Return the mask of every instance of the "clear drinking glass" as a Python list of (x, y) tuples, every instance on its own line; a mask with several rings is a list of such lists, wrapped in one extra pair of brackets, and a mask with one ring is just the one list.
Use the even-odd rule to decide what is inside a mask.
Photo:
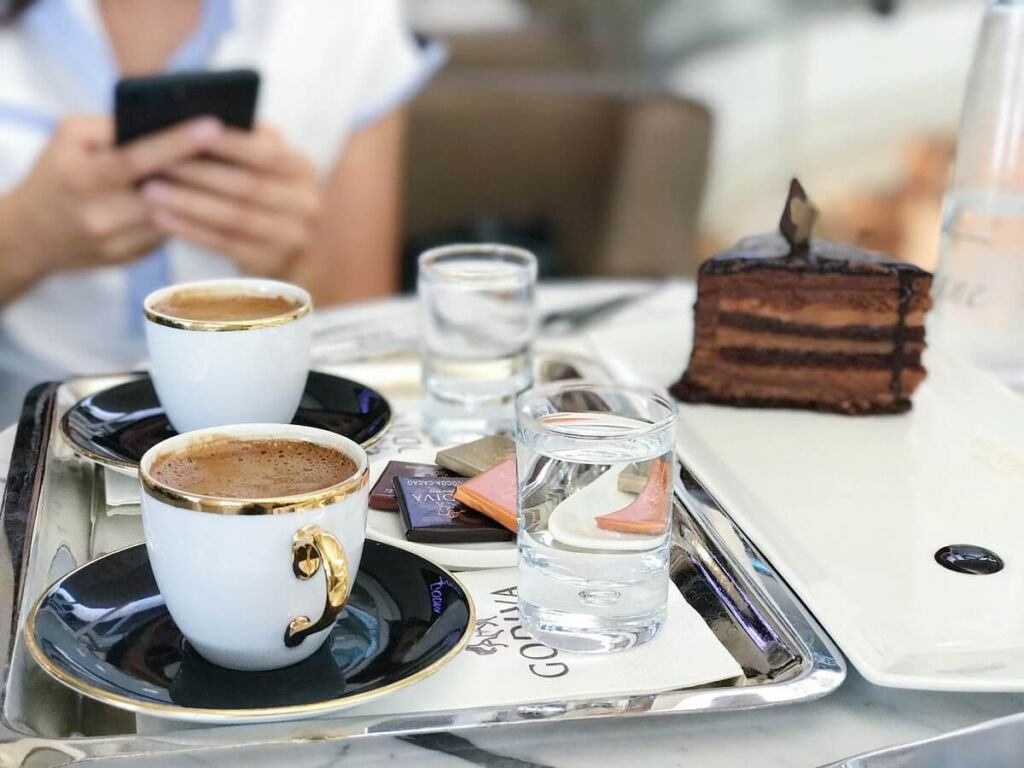
[(934, 331), (936, 340), (969, 356), (1013, 386), (1024, 386), (1024, 0), (990, 0), (976, 47), (962, 113), (954, 170), (944, 201), (941, 243), (934, 292), (936, 304), (929, 333)]
[(447, 246), (426, 251), (419, 257), (418, 292), (421, 304), (425, 431), (438, 443), (463, 442), (495, 433), (511, 433), (515, 423), (514, 405), (516, 396), (532, 384), (532, 347), (537, 325), (534, 298), (537, 270), (536, 257), (526, 250), (508, 246), (483, 244)]
[(521, 624), (537, 639), (553, 648), (578, 652), (617, 651), (651, 640), (663, 624), (667, 597), (672, 489), (675, 473), (673, 442), (677, 408), (665, 394), (652, 390), (578, 383), (537, 386), (520, 396), (517, 403), (517, 457), (519, 566), (518, 595)]

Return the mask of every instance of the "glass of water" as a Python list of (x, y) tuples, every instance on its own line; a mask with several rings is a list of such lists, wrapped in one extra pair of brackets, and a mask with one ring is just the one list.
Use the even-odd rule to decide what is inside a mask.
[(514, 398), (532, 384), (532, 346), (537, 326), (534, 299), (537, 270), (536, 257), (524, 249), (501, 245), (475, 244), (440, 247), (426, 251), (419, 257), (418, 290), (421, 306), (425, 431), (438, 443), (462, 442), (497, 433), (512, 433), (515, 423)]
[(517, 401), (518, 546), (519, 550), (518, 598), (521, 623), (537, 640), (557, 649), (579, 652), (603, 652), (627, 649), (651, 640), (663, 624), (666, 610), (673, 487), (676, 408), (668, 396), (655, 390), (577, 383), (538, 386), (524, 393)]

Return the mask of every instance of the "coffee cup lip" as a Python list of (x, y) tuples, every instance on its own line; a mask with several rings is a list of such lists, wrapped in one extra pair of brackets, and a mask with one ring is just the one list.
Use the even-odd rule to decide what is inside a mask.
[[(212, 332), (249, 330), (282, 325), (304, 317), (312, 310), (312, 299), (309, 293), (301, 287), (287, 282), (257, 278), (226, 278), (178, 283), (155, 290), (146, 296), (143, 303), (143, 309), (146, 320), (155, 324), (182, 330)], [(154, 305), (169, 295), (184, 291), (226, 291), (234, 289), (243, 294), (252, 295), (282, 296), (296, 301), (299, 306), (287, 312), (263, 318), (244, 320), (228, 320), (224, 321), (196, 320), (178, 317), (156, 310)]]
[[(277, 424), (244, 424), (213, 427), (192, 431), (165, 439), (145, 452), (139, 463), (139, 477), (144, 494), (177, 508), (223, 515), (257, 516), (283, 514), (317, 509), (340, 501), (366, 488), (368, 484), (368, 459), (362, 447), (348, 438), (326, 430), (308, 426)], [(356, 469), (351, 476), (331, 486), (300, 494), (276, 497), (235, 498), (188, 492), (170, 486), (155, 479), (150, 472), (153, 462), (162, 455), (198, 442), (232, 438), (239, 439), (279, 439), (305, 441), (340, 450), (356, 462)]]

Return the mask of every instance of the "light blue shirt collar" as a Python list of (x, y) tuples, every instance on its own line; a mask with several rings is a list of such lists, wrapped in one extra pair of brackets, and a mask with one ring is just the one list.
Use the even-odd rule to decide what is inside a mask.
[[(21, 21), (24, 31), (34, 37), (51, 56), (70, 74), (79, 80), (87, 90), (98, 109), (109, 109), (112, 104), (113, 87), (118, 77), (116, 62), (108, 41), (87, 25), (68, 0), (38, 0), (25, 13)], [(234, 10), (232, 0), (204, 0), (198, 23), (190, 35), (171, 56), (165, 68), (168, 73), (204, 68), (222, 37), (234, 27)]]

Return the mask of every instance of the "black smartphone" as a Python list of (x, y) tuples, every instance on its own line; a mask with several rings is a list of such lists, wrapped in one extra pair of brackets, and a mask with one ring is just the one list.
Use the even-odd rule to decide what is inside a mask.
[(148, 77), (127, 78), (119, 81), (115, 88), (115, 109), (116, 143), (120, 145), (190, 118), (206, 115), (217, 117), (226, 125), (247, 130), (252, 129), (259, 86), (259, 74), (252, 70), (218, 71), (188, 72)]

